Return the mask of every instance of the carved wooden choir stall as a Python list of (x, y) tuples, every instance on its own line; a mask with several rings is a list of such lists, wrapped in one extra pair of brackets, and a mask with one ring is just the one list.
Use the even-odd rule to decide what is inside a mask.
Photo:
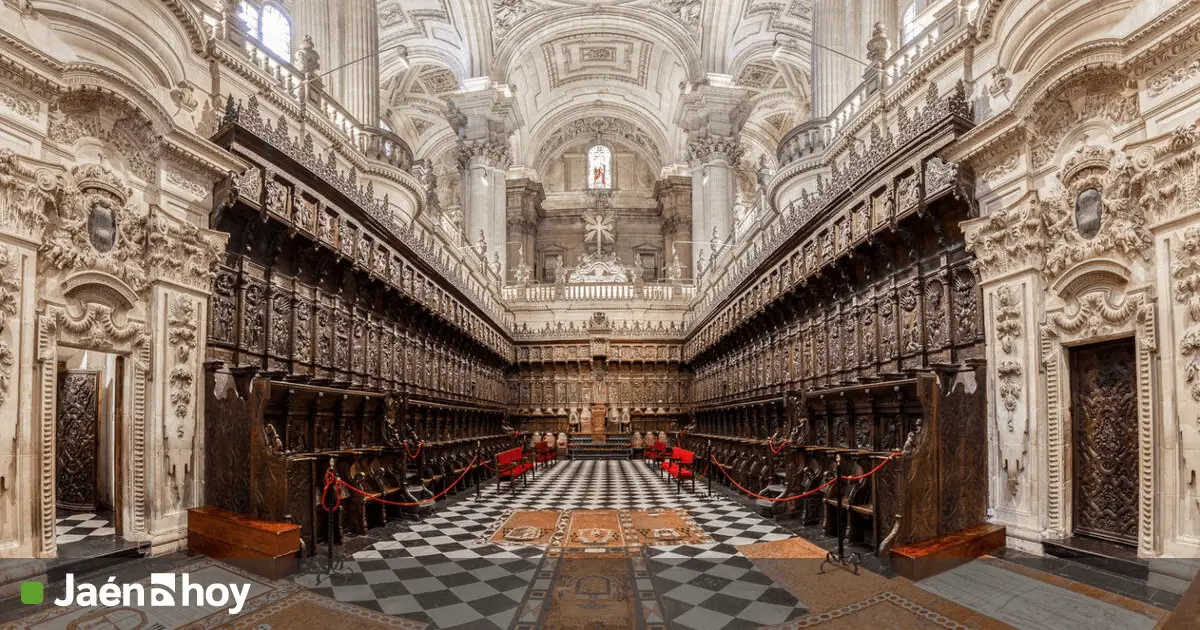
[[(445, 280), (411, 225), (391, 221), (386, 203), (328, 171), (307, 145), (284, 128), (265, 123), (254, 98), (243, 105), (231, 104), (215, 141), (254, 166), (218, 187), (214, 227), (231, 234), (226, 255), (216, 271), (209, 309), (206, 420), (207, 503), (260, 519), (298, 523), (309, 552), (316, 543), (431, 508), (431, 499), (444, 491), (461, 492), (486, 474), (484, 467), (471, 468), (472, 461), (511, 445), (511, 435), (503, 435), (504, 368), (511, 362), (511, 349), (489, 311), (468, 294)], [(340, 503), (333, 533), (328, 531), (320, 500), (330, 469), (346, 485), (337, 485)], [(416, 504), (392, 507), (373, 499)]]

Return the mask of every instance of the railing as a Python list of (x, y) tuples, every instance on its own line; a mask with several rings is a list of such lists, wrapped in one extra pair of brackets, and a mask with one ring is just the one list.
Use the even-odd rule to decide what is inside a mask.
[[(413, 153), (405, 141), (393, 133), (365, 124), (357, 119), (338, 102), (323, 91), (317, 82), (311, 81), (306, 85), (304, 72), (289, 60), (281, 58), (252, 36), (243, 32), (242, 24), (235, 15), (216, 12), (198, 1), (195, 6), (201, 12), (210, 37), (215, 40), (242, 41), (242, 49), (248, 62), (264, 73), (281, 92), (300, 105), (308, 98), (314, 109), (321, 112), (335, 130), (342, 134), (366, 157), (408, 171), (413, 164)], [(368, 121), (372, 126), (377, 121)]]
[(620, 301), (641, 300), (665, 302), (678, 301), (689, 301), (694, 298), (696, 291), (693, 285), (672, 284), (612, 283), (564, 283), (552, 284), (509, 285), (504, 288), (504, 299), (510, 302), (529, 302), (542, 303), (560, 301)]

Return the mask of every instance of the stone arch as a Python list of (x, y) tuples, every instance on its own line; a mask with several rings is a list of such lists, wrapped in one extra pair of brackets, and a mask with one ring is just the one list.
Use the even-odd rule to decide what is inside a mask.
[(63, 281), (65, 301), (46, 302), (36, 315), (35, 398), (34, 434), (36, 441), (36, 497), (34, 515), (35, 554), (40, 557), (56, 556), (55, 522), (56, 490), (55, 459), (56, 453), (57, 361), (59, 346), (117, 354), (131, 361), (128, 378), (130, 414), (125, 437), (118, 436), (118, 446), (127, 448), (129, 469), (125, 478), (125, 500), (121, 506), (127, 538), (149, 538), (146, 515), (147, 414), (152, 346), (150, 329), (138, 307), (136, 292), (120, 279), (101, 272), (89, 270), (69, 275)]

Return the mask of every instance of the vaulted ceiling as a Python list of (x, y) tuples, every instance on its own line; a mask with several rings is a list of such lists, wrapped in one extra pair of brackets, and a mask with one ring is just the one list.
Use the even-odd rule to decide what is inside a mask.
[(683, 87), (713, 74), (732, 75), (734, 83), (748, 89), (753, 109), (742, 135), (752, 157), (765, 153), (772, 162), (778, 137), (808, 115), (812, 0), (379, 0), (380, 50), (403, 44), (407, 50), (407, 63), (391, 55), (381, 68), (381, 96), (397, 131), (408, 140), (418, 156), (444, 161), (443, 154), (454, 146), (455, 136), (446, 121), (444, 97), (470, 78), (486, 76), (513, 87), (524, 123), (514, 136), (514, 165), (536, 170), (581, 134), (603, 133), (640, 152), (659, 169), (682, 162), (686, 138), (674, 122)]

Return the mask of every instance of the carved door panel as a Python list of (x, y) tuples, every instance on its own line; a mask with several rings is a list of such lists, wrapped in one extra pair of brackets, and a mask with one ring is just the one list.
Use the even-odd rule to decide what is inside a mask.
[(1074, 434), (1074, 532), (1128, 544), (1136, 544), (1138, 525), (1138, 486), (1137, 393), (1134, 340), (1129, 339), (1074, 348), (1070, 351), (1072, 414)]
[(76, 370), (67, 370), (59, 373), (58, 408), (56, 423), (56, 493), (58, 506), (71, 509), (94, 510), (96, 506), (100, 380), (100, 373), (96, 371)]

